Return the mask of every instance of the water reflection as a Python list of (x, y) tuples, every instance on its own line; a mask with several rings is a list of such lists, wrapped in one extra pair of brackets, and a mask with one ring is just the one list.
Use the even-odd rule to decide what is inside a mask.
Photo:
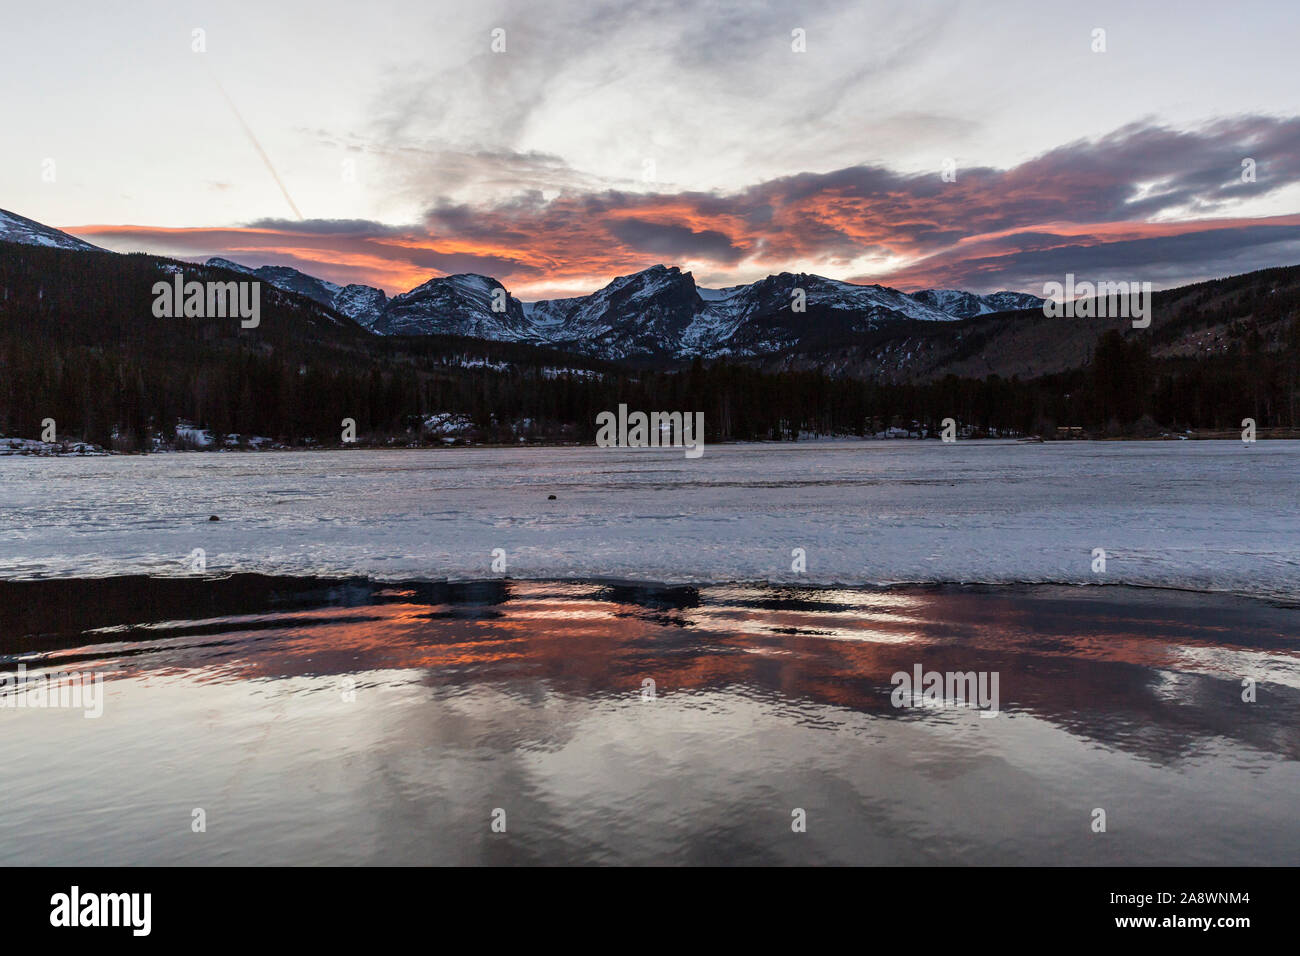
[[(1300, 612), (1237, 598), (1115, 588), (930, 588), (881, 591), (730, 586), (662, 587), (612, 582), (381, 583), (240, 576), (215, 580), (130, 578), (0, 583), (0, 670), (101, 670), (109, 681), (105, 726), (91, 728), (50, 712), (0, 712), (24, 733), (0, 741), (0, 783), (13, 798), (0, 812), (0, 829), (48, 825), (59, 809), (88, 813), (80, 793), (122, 773), (149, 773), (157, 749), (172, 754), (157, 791), (125, 786), (117, 793), (126, 824), (108, 861), (359, 862), (387, 853), (393, 862), (1229, 862), (1292, 862), (1300, 844), (1296, 815), (1300, 760)], [(919, 664), (927, 671), (998, 672), (1001, 716), (986, 721), (970, 710), (896, 708), (890, 676)], [(238, 838), (215, 846), (152, 833), (146, 810), (214, 798), (238, 808)], [(60, 748), (76, 755), (55, 768), (54, 790), (16, 777), (11, 768)], [(487, 810), (508, 804), (518, 822), (508, 839), (486, 831)], [(1090, 808), (1107, 805), (1121, 835), (1089, 832)], [(790, 832), (791, 807), (809, 810), (809, 833)], [(1256, 702), (1242, 702), (1244, 679), (1255, 681)]]

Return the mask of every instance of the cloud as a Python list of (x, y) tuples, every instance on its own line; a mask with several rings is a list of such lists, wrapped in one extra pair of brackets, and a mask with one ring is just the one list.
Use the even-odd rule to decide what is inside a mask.
[[(241, 228), (177, 230), (98, 226), (69, 230), (100, 245), (149, 249), (175, 255), (215, 254), (295, 264), (337, 281), (369, 281), (399, 292), (436, 272), (473, 271), (494, 275), (525, 296), (598, 287), (613, 277), (663, 261), (690, 267), (705, 284), (731, 284), (779, 271), (813, 271), (854, 280), (986, 288), (1034, 288), (1046, 277), (1095, 268), (1152, 269), (1172, 281), (1295, 261), (1295, 216), (1233, 217), (1237, 209), (1300, 183), (1300, 117), (1242, 116), (1189, 129), (1134, 123), (1096, 139), (1071, 142), (1009, 169), (958, 169), (955, 183), (932, 172), (907, 174), (874, 164), (784, 176), (732, 191), (645, 192), (572, 181), (558, 191), (526, 186), (539, 171), (569, 176), (562, 162), (543, 154), (485, 153), (478, 159), (524, 186), (506, 200), (484, 201), (441, 199), (428, 207), (421, 223), (400, 227), (363, 220), (262, 220)], [(1255, 161), (1256, 179), (1250, 183), (1241, 176), (1243, 158)]]
[[(622, 0), (587, 0), (583, 3), (485, 0), (443, 24), (437, 39), (394, 62), (370, 97), (369, 124), (358, 131), (364, 142), (387, 152), (407, 143), (456, 154), (505, 153), (530, 149), (567, 157), (608, 182), (636, 176), (645, 158), (657, 159), (668, 181), (706, 187), (731, 178), (734, 168), (770, 171), (807, 167), (847, 148), (843, 130), (872, 124), (873, 146), (960, 137), (971, 130), (969, 120), (942, 127), (942, 117), (924, 116), (906, 104), (882, 103), (876, 89), (904, 72), (922, 71), (941, 37), (955, 32), (954, 2), (920, 5), (894, 0), (865, 5), (853, 0), (807, 0), (793, 8), (781, 0), (654, 0), (630, 5)], [(793, 29), (806, 33), (807, 53), (792, 52)], [(491, 36), (500, 29), (503, 48), (494, 53)]]

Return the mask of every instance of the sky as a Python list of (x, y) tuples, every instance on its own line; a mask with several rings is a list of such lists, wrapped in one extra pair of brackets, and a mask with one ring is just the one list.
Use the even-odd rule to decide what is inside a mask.
[(1094, 2), (719, 2), (672, 0), (275, 2), (143, 2), (124, 12), (104, 3), (5, 4), (0, 67), (0, 206), (114, 250), (292, 266), (341, 284), (362, 282), (400, 293), (434, 276), (470, 271), (496, 277), (524, 300), (580, 294), (657, 263), (681, 266), (703, 287), (730, 286), (784, 271), (899, 287), (1034, 291), (1063, 278), (1150, 281), (1159, 288), (1300, 261), (1300, 5), (1293, 0)]

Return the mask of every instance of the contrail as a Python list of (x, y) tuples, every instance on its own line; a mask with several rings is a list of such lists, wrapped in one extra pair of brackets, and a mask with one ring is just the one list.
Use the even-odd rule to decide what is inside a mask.
[(224, 88), (212, 73), (208, 71), (211, 78), (250, 141), (278, 186), (296, 217), (300, 220), (304, 218), (289, 194), (284, 184), (267, 155)]

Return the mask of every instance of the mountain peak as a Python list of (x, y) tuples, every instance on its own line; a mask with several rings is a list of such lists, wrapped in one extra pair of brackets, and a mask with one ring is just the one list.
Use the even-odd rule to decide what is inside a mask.
[(492, 277), (471, 273), (462, 273), (428, 279), (415, 288), (388, 301), (371, 327), (378, 333), (410, 335), (427, 334), (445, 334), (513, 341), (529, 339), (530, 323), (521, 301), (509, 294), (501, 282)]
[(255, 270), (230, 260), (219, 257), (211, 257), (204, 262), (206, 266), (221, 268), (246, 274), (253, 274)]

